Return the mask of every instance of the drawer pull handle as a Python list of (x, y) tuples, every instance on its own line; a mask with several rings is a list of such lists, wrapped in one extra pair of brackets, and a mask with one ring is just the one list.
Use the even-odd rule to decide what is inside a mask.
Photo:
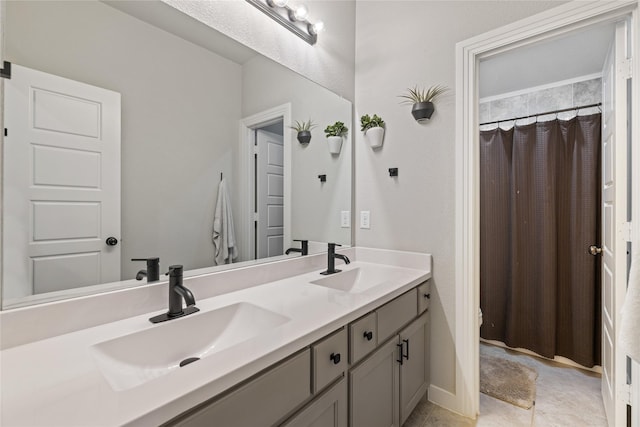
[(404, 347), (403, 343), (399, 343), (401, 344), (396, 344), (399, 349), (399, 359), (395, 360), (401, 365), (403, 365), (403, 345)]
[(426, 293), (428, 294), (424, 294), (424, 296), (426, 299), (430, 299), (430, 293)]
[(371, 331), (365, 331), (363, 335), (363, 337), (367, 339), (367, 341), (371, 341), (373, 337), (373, 332)]
[(338, 364), (340, 363), (341, 357), (340, 353), (332, 353), (330, 356), (330, 360), (334, 362), (333, 363), (337, 365)]
[(402, 356), (408, 360), (409, 360), (409, 340), (407, 339), (403, 339), (403, 342), (406, 343), (406, 354), (403, 352)]

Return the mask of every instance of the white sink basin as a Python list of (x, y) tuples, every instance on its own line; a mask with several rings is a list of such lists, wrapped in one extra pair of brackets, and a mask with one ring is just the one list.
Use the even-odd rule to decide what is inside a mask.
[(349, 293), (360, 293), (382, 285), (407, 279), (416, 272), (409, 269), (373, 264), (368, 264), (365, 266), (357, 267), (317, 279), (309, 283)]
[(192, 357), (203, 358), (257, 336), (266, 331), (288, 322), (289, 318), (248, 303), (238, 303), (207, 312), (202, 312), (166, 322), (147, 329), (97, 344), (89, 348), (101, 372), (114, 390), (119, 391), (135, 387), (180, 368), (180, 362)]

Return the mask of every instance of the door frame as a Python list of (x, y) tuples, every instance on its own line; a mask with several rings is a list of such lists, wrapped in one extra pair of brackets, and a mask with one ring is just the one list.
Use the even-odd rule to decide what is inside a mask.
[[(455, 344), (456, 350), (456, 387), (455, 396), (437, 388), (434, 397), (450, 408), (466, 416), (476, 418), (479, 412), (479, 327), (478, 308), (480, 304), (479, 275), (479, 136), (477, 131), (479, 123), (478, 83), (479, 59), (488, 57), (596, 24), (615, 21), (628, 16), (636, 38), (640, 32), (640, 24), (638, 18), (638, 0), (626, 0), (613, 2), (591, 2), (573, 1), (456, 44), (456, 114), (455, 159), (455, 274), (456, 308)], [(632, 143), (637, 146), (640, 120), (640, 67), (635, 65), (632, 76)], [(640, 212), (638, 202), (640, 195), (640, 180), (634, 175), (632, 188), (633, 194), (633, 222), (640, 224)], [(640, 150), (633, 150), (632, 170), (640, 170)], [(634, 43), (632, 57), (640, 58), (640, 43)], [(634, 228), (632, 238), (634, 242), (640, 237), (639, 230)]]
[(254, 229), (251, 225), (254, 217), (253, 206), (254, 189), (253, 180), (254, 176), (253, 159), (254, 130), (277, 120), (283, 120), (284, 177), (283, 184), (283, 220), (284, 232), (283, 245), (287, 248), (291, 242), (292, 206), (292, 167), (291, 163), (292, 133), (287, 131), (292, 126), (292, 108), (291, 103), (286, 103), (241, 119), (240, 123), (239, 160), (239, 172), (237, 176), (239, 181), (240, 207), (239, 217), (241, 222), (236, 226), (240, 235), (238, 241), (240, 242), (239, 253), (241, 260), (251, 260), (254, 253)]

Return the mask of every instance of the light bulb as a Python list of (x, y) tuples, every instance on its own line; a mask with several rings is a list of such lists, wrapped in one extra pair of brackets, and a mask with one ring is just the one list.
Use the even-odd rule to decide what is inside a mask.
[(324, 28), (324, 23), (321, 21), (319, 21), (314, 24), (310, 24), (309, 27), (309, 32), (316, 35), (323, 31), (325, 27)]
[(304, 5), (300, 5), (295, 8), (294, 15), (295, 19), (299, 21), (304, 21), (308, 14), (308, 10)]
[(288, 2), (288, 0), (272, 0), (275, 5), (281, 7), (285, 7)]

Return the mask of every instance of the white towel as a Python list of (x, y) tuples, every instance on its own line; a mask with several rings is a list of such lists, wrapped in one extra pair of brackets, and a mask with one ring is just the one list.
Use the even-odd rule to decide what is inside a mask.
[(631, 265), (628, 286), (626, 296), (621, 311), (621, 322), (619, 334), (619, 340), (621, 348), (626, 352), (626, 354), (637, 362), (640, 362), (640, 248), (636, 248), (639, 250), (634, 250), (634, 254)]
[(214, 260), (216, 265), (221, 265), (227, 263), (232, 263), (237, 256), (237, 252), (231, 206), (224, 177), (220, 182), (218, 189), (218, 194), (214, 216), (213, 233), (212, 239), (213, 239), (215, 259)]

